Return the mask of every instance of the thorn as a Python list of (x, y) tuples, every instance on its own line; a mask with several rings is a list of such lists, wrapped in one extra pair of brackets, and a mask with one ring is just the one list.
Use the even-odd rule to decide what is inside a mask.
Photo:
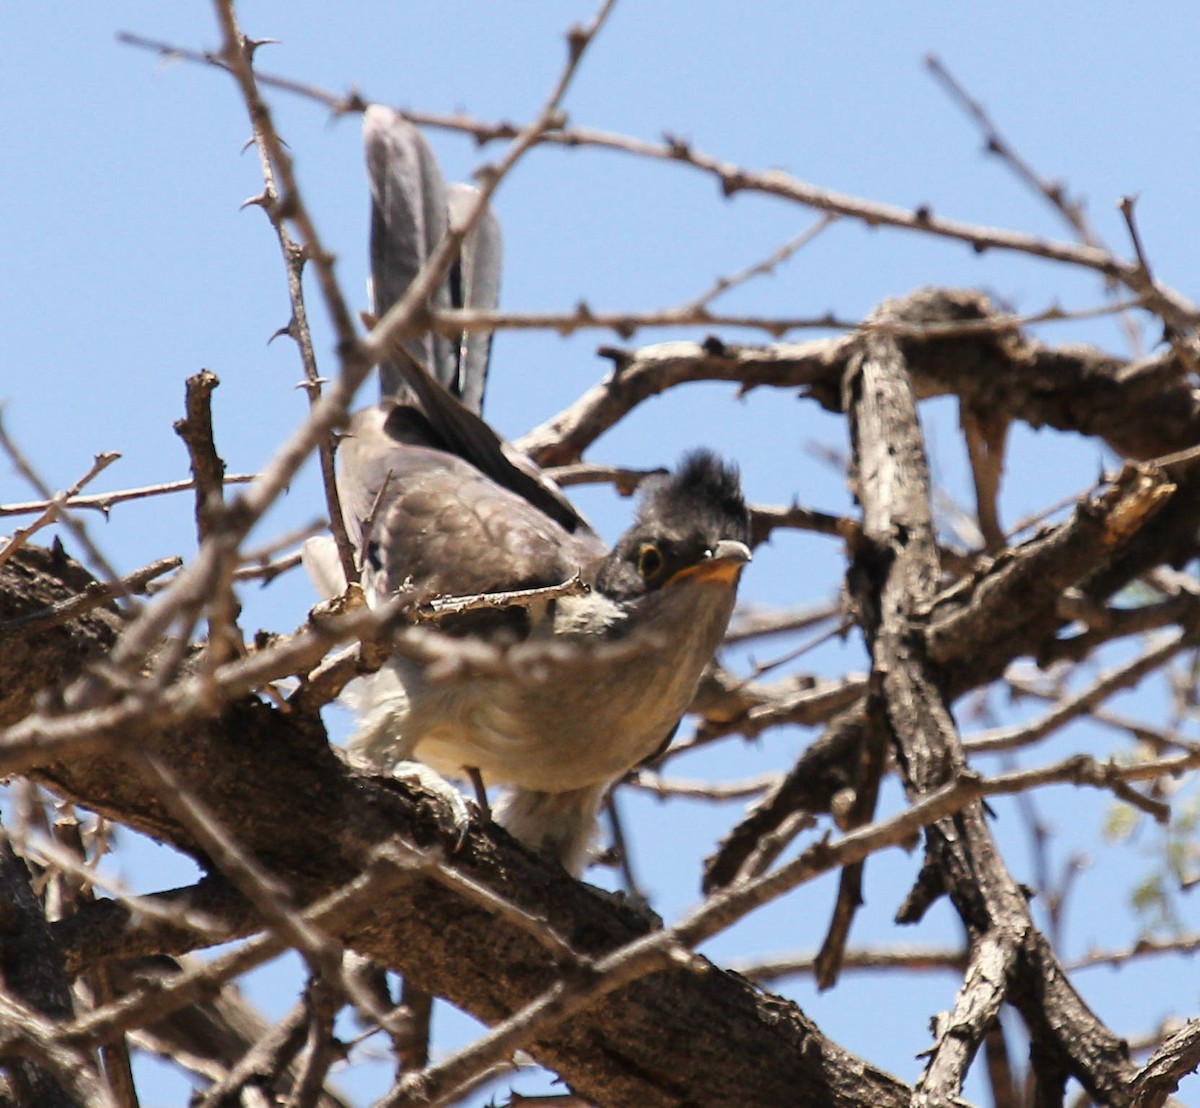
[(487, 163), (478, 168), (474, 174), (474, 178), (481, 189), (487, 189), (493, 187), (498, 177), (497, 166)]
[(334, 108), (334, 113), (338, 115), (356, 112), (361, 113), (368, 107), (368, 103), (357, 88), (352, 86), (350, 91), (339, 105)]
[(577, 24), (571, 27), (566, 34), (566, 39), (569, 53), (569, 57), (572, 62), (576, 61), (587, 45), (589, 36), (584, 28)]
[(253, 39), (243, 36), (243, 47), (246, 53), (248, 60), (253, 61), (254, 55), (261, 46), (268, 45), (279, 44), (280, 40), (271, 38)]
[(689, 159), (691, 155), (691, 147), (689, 141), (667, 131), (663, 136), (663, 140), (671, 157), (683, 160)]
[(618, 373), (629, 365), (634, 359), (634, 355), (628, 351), (617, 347), (605, 345), (598, 348), (596, 353), (600, 357), (612, 360), (614, 364), (614, 371)]

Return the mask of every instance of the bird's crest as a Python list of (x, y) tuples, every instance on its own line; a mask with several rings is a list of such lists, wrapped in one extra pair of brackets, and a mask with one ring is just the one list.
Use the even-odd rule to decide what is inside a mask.
[(748, 542), (750, 531), (748, 513), (741, 488), (738, 468), (707, 449), (697, 449), (686, 454), (677, 469), (670, 475), (655, 480), (647, 487), (637, 514), (638, 523), (655, 521), (669, 529), (682, 528), (703, 530), (717, 537)]

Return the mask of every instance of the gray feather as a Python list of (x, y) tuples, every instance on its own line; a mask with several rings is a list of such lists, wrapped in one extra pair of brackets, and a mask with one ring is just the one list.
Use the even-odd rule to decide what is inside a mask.
[[(380, 317), (401, 299), (446, 232), (448, 221), (447, 189), (434, 155), (418, 129), (393, 110), (373, 104), (364, 114), (364, 140), (371, 205), (370, 255), (373, 311)], [(459, 375), (454, 343), (428, 333), (405, 344), (415, 359), (430, 367), (445, 387), (451, 387)], [(404, 384), (391, 362), (381, 365), (381, 391), (384, 396), (395, 395)], [(431, 298), (433, 307), (450, 306), (449, 288), (443, 285)]]
[[(502, 264), (502, 240), (499, 222), (490, 206), (464, 242), (455, 280), (451, 281), (451, 302), (455, 307), (493, 310), (498, 306)], [(469, 410), (481, 414), (492, 342), (492, 332), (462, 332), (457, 343), (458, 379), (456, 388), (451, 389)], [(466, 184), (452, 184), (447, 191), (449, 217), (452, 224), (465, 217), (467, 209), (476, 201), (478, 190)]]

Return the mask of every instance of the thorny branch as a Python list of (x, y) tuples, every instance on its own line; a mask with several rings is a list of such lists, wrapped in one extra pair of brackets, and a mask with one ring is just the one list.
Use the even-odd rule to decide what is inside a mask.
[[(672, 137), (660, 143), (588, 128), (566, 127), (546, 131), (537, 141), (572, 147), (596, 147), (660, 161), (683, 163), (716, 179), (726, 197), (739, 192), (759, 192), (788, 199), (831, 216), (857, 220), (871, 227), (885, 226), (962, 241), (978, 252), (996, 248), (1093, 270), (1153, 300), (1154, 310), (1168, 322), (1187, 332), (1195, 317), (1195, 308), (1179, 294), (1153, 283), (1138, 263), (1120, 259), (1098, 245), (1058, 242), (1022, 232), (981, 226), (939, 216), (927, 208), (910, 210), (853, 197), (803, 182), (780, 170), (753, 171), (699, 151), (686, 141)], [(404, 116), (417, 125), (469, 134), (480, 144), (516, 137), (519, 132), (513, 124), (481, 122), (463, 113), (452, 115), (403, 111)], [(323, 103), (336, 115), (363, 111), (372, 100), (358, 92), (345, 97), (306, 83), (264, 74), (259, 81)], [(126, 33), (121, 40), (168, 56), (210, 64), (220, 64), (212, 55)]]
[[(409, 294), (361, 339), (259, 88), (270, 83), (352, 112), (366, 104), (258, 74), (229, 2), (217, 3), (224, 43), (216, 55), (189, 55), (229, 71), (245, 100), (264, 169), (263, 196), (285, 259), (294, 315), (285, 329), (300, 345), (311, 414), (244, 493), (210, 516), (224, 483), (212, 465), (198, 468), (201, 553), (143, 613), (125, 621), (108, 602), (143, 588), (160, 566), (102, 586), (25, 541), (66, 507), (107, 507), (125, 494), (79, 498), (79, 489), (1, 511), (43, 515), (0, 552), (0, 764), (174, 843), (213, 868), (197, 887), (147, 899), (97, 902), (52, 929), (74, 972), (131, 950), (181, 951), (263, 931), (215, 961), (58, 1023), (5, 994), (0, 1052), (25, 1057), (81, 1103), (109, 1103), (85, 1052), (213, 991), (246, 969), (289, 948), (304, 952), (313, 975), (305, 1021), (289, 1025), (290, 1057), (306, 1032), (297, 1097), (316, 1097), (332, 1056), (332, 1018), (343, 992), (385, 1026), (390, 1018), (341, 971), (342, 949), (355, 948), (411, 975), (494, 1025), (477, 1043), (401, 1079), (385, 1103), (442, 1103), (526, 1047), (582, 1090), (617, 1103), (737, 1102), (740, 1077), (705, 1073), (693, 1085), (666, 1085), (655, 1074), (675, 1071), (653, 1052), (667, 1021), (681, 1039), (693, 1007), (723, 1032), (701, 1052), (720, 1066), (736, 1055), (730, 1043), (770, 1043), (761, 1103), (828, 1102), (841, 1074), (857, 1073), (854, 1104), (950, 1103), (1005, 1002), (1019, 1009), (1032, 1040), (1038, 1103), (1054, 1103), (1069, 1072), (1104, 1103), (1160, 1104), (1198, 1058), (1194, 1026), (1169, 1039), (1139, 1073), (1074, 992), (993, 845), (980, 800), (1058, 783), (1099, 788), (1161, 822), (1170, 814), (1162, 784), (1200, 765), (1195, 745), (1176, 741), (1177, 754), (1103, 762), (1081, 755), (983, 778), (966, 767), (966, 754), (1037, 743), (1197, 645), (1194, 596), (1174, 595), (1132, 610), (1113, 604), (1119, 590), (1195, 553), (1199, 411), (1193, 388), (1194, 307), (1154, 278), (1128, 205), (1134, 261), (1120, 259), (1080, 230), (1082, 246), (891, 207), (726, 163), (673, 138), (659, 144), (565, 125), (561, 99), (611, 4), (568, 37), (568, 60), (539, 115), (525, 127), (411, 113), (413, 121), (512, 142), (501, 162), (483, 171), (480, 203), (445, 239)], [(328, 441), (378, 356), (415, 329), (609, 328), (622, 335), (657, 324), (757, 327), (772, 335), (807, 326), (851, 331), (843, 337), (763, 347), (684, 342), (614, 352), (610, 377), (522, 443), (532, 455), (631, 491), (646, 471), (581, 466), (582, 451), (648, 397), (692, 379), (799, 390), (852, 420), (861, 521), (796, 507), (755, 512), (755, 542), (789, 527), (840, 537), (852, 554), (851, 595), (873, 657), (869, 679), (741, 681), (715, 670), (697, 698), (698, 731), (658, 762), (734, 734), (755, 737), (788, 722), (827, 728), (787, 776), (705, 784), (640, 772), (641, 788), (708, 799), (767, 794), (713, 866), (712, 894), (676, 924), (657, 931), (543, 867), (476, 820), (448, 863), (450, 836), (423, 795), (355, 776), (331, 753), (314, 710), (370, 664), (359, 647), (323, 663), (332, 644), (387, 642), (443, 678), (536, 668), (536, 652), (476, 650), (417, 626), (401, 605), (319, 615), (297, 635), (265, 642), (245, 657), (212, 653), (198, 670), (185, 664), (185, 647), (200, 613), (220, 614), (220, 596), (248, 558), (241, 545), (312, 449), (322, 450), (327, 489), (332, 490)], [(806, 236), (673, 310), (631, 314), (430, 312), (427, 301), (492, 192), (518, 159), (535, 144), (601, 147), (689, 166), (718, 180), (726, 194), (757, 190), (821, 211), (811, 236), (839, 218), (901, 228), (1095, 270), (1131, 291), (1130, 306), (1155, 312), (1170, 328), (1172, 351), (1131, 365), (1089, 350), (1049, 348), (1020, 334), (1027, 322), (1072, 316), (1056, 307), (1026, 317), (998, 314), (977, 294), (927, 291), (860, 321), (713, 315), (708, 306), (717, 294), (781, 262)], [(692, 953), (697, 944), (818, 874), (843, 867), (843, 893), (820, 965), (826, 982), (856, 962), (846, 947), (864, 860), (925, 830), (926, 878), (902, 911), (912, 920), (945, 891), (967, 927), (968, 949), (943, 960), (966, 974), (952, 1010), (938, 1018), (929, 1064), (915, 1091), (842, 1052), (795, 1008), (757, 994)], [(1094, 435), (1125, 457), (1153, 460), (1080, 499), (1073, 517), (1017, 546), (998, 521), (1004, 430), (1015, 420)], [(1161, 627), (1179, 628), (1026, 725), (959, 739), (948, 709), (954, 699), (999, 679), (1018, 656), (1079, 662), (1104, 645)], [(938, 551), (915, 401), (942, 393), (958, 396), (974, 469), (982, 550)], [(322, 395), (304, 315), (300, 271), (311, 260), (339, 341), (339, 370)], [(274, 775), (307, 784), (322, 831), (300, 826), (286, 845), (273, 832), (288, 810), (269, 794)], [(833, 812), (845, 833), (810, 843), (792, 862), (769, 868), (789, 839), (818, 813)], [(85, 655), (99, 659), (61, 697), (17, 679), (36, 657), (49, 675), (75, 676)], [(899, 773), (909, 797), (895, 814), (876, 816), (876, 791), (885, 774)], [(302, 682), (282, 711), (255, 698), (255, 690), (293, 676)], [(810, 625), (811, 612), (752, 624), (754, 637)], [(1030, 170), (1028, 177), (1054, 202), (1053, 188)], [(638, 1019), (657, 1012), (653, 1037)]]

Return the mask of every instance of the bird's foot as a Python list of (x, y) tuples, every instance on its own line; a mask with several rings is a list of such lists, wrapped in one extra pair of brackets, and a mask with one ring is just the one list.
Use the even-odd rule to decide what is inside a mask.
[(436, 797), (440, 804), (440, 821), (450, 825), (455, 835), (453, 849), (456, 853), (463, 846), (472, 821), (472, 813), (467, 798), (438, 772), (424, 763), (406, 760), (397, 762), (390, 771), (392, 777), (418, 787)]

